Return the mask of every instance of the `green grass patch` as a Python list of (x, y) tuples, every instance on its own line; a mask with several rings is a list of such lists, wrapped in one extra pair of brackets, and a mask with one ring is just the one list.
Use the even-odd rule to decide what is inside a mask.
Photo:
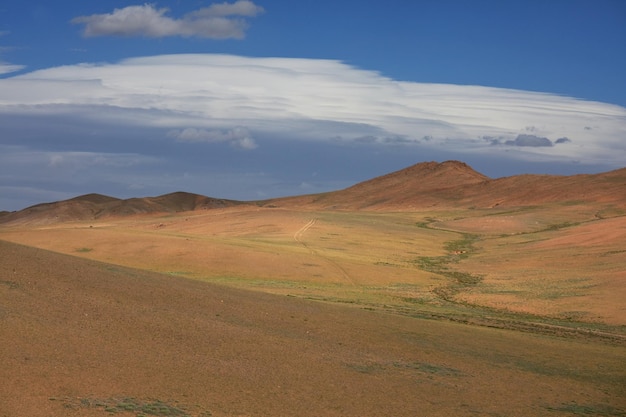
[(546, 409), (550, 411), (559, 412), (565, 412), (581, 416), (626, 416), (626, 411), (622, 409), (619, 409), (607, 404), (595, 404), (591, 405), (585, 404), (578, 404), (574, 402), (571, 403), (563, 404), (559, 406), (547, 406)]
[(449, 253), (443, 256), (427, 257), (419, 257), (413, 262), (421, 269), (447, 278), (452, 281), (444, 286), (438, 288), (433, 291), (436, 295), (445, 300), (452, 301), (452, 297), (466, 287), (479, 284), (482, 280), (482, 276), (465, 272), (450, 269), (449, 265), (456, 263), (463, 259), (467, 258), (471, 253), (475, 251), (474, 243), (479, 239), (478, 235), (463, 233), (461, 239), (445, 242), (444, 247)]
[(6, 286), (7, 288), (12, 289), (16, 289), (20, 287), (20, 285), (16, 282), (8, 280), (0, 280), (0, 285)]
[(75, 251), (79, 253), (87, 253), (93, 251), (93, 248), (83, 247), (79, 248), (78, 247)]
[(50, 397), (51, 401), (61, 400), (63, 403), (64, 408), (71, 409), (99, 409), (111, 415), (122, 413), (126, 414), (132, 413), (137, 417), (159, 416), (162, 417), (206, 417), (211, 416), (210, 411), (196, 408), (193, 413), (187, 407), (160, 400), (143, 400), (132, 397), (112, 398), (71, 398), (59, 399), (55, 397)]
[(462, 239), (447, 242), (443, 245), (445, 249), (452, 254), (457, 255), (462, 259), (468, 256), (471, 252), (475, 251), (474, 243), (480, 239), (478, 235), (464, 233)]
[(462, 372), (456, 369), (445, 366), (422, 362), (405, 363), (397, 362), (393, 365), (398, 368), (411, 369), (424, 373), (433, 374), (444, 376), (458, 376), (462, 375)]
[(369, 374), (373, 374), (381, 372), (397, 370), (408, 370), (417, 372), (423, 374), (452, 377), (461, 376), (464, 374), (459, 370), (442, 365), (423, 362), (402, 362), (398, 361), (391, 363), (382, 363), (372, 362), (352, 364), (345, 364), (348, 368), (360, 373)]
[(357, 372), (367, 374), (371, 374), (384, 370), (384, 368), (381, 364), (373, 363), (368, 363), (366, 364), (347, 364), (346, 366), (351, 369)]
[(560, 223), (554, 224), (549, 225), (545, 228), (537, 232), (546, 231), (554, 231), (569, 227), (575, 226), (581, 224), (578, 222), (566, 222), (568, 221)]

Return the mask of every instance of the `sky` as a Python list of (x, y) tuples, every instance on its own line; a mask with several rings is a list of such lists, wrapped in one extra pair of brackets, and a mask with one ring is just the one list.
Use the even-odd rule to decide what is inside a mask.
[(462, 160), (492, 178), (528, 173), (566, 175), (601, 172), (626, 167), (626, 2), (617, 0), (444, 0), (328, 1), (235, 0), (222, 2), (196, 0), (130, 1), (22, 0), (0, 4), (0, 210), (19, 210), (32, 205), (95, 192), (125, 199), (184, 191), (220, 198), (254, 200), (335, 190), (424, 161)]

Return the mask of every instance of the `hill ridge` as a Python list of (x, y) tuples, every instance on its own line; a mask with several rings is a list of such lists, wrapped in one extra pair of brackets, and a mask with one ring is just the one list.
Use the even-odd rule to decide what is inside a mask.
[(525, 206), (537, 204), (579, 201), (604, 203), (626, 208), (626, 168), (595, 174), (558, 175), (542, 174), (523, 174), (493, 179), (475, 170), (463, 161), (450, 160), (442, 162), (423, 162), (355, 184), (345, 189), (324, 193), (278, 198), (260, 201), (243, 201), (215, 198), (189, 192), (177, 191), (154, 197), (138, 197), (121, 199), (96, 193), (89, 193), (66, 200), (39, 204), (14, 212), (1, 212), (0, 224), (47, 224), (143, 214), (168, 213), (231, 207), (237, 205), (254, 205), (260, 207), (297, 207), (303, 209), (395, 211), (424, 209), (431, 207), (470, 207)]
[(125, 199), (121, 199), (96, 193), (91, 193), (56, 202), (42, 203), (14, 212), (10, 212), (0, 216), (0, 224), (17, 225), (43, 225), (64, 222), (94, 220), (98, 219), (143, 214), (166, 213), (179, 212), (227, 207), (242, 204), (240, 201), (214, 198), (187, 192), (178, 191), (154, 197), (136, 197)]

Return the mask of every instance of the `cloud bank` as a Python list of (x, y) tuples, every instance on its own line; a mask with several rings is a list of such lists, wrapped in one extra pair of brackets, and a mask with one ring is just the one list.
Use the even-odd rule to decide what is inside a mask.
[[(339, 61), (289, 58), (254, 58), (237, 56), (201, 54), (142, 57), (104, 64), (82, 64), (45, 69), (0, 80), (0, 194), (17, 194), (16, 183), (29, 196), (39, 189), (39, 203), (55, 190), (64, 189), (68, 198), (83, 192), (100, 192), (122, 197), (137, 195), (143, 189), (149, 196), (184, 189), (225, 198), (243, 198), (232, 190), (245, 190), (248, 199), (296, 193), (307, 183), (307, 192), (325, 191), (352, 184), (333, 181), (339, 179), (362, 180), (385, 172), (363, 171), (375, 161), (393, 157), (392, 169), (428, 159), (459, 159), (483, 163), (474, 167), (484, 172), (485, 167), (517, 168), (530, 163), (587, 166), (607, 170), (624, 166), (626, 151), (626, 109), (619, 106), (543, 93), (475, 86), (413, 83), (393, 80), (376, 72), (356, 68)], [(213, 15), (230, 14), (237, 3), (206, 11)], [(16, 200), (7, 207), (23, 206), (23, 200)]]
[(128, 37), (139, 36), (156, 38), (173, 36), (211, 38), (216, 39), (243, 39), (248, 26), (244, 18), (254, 17), (263, 12), (263, 8), (247, 0), (239, 0), (232, 4), (228, 3), (216, 4), (191, 12), (178, 19), (167, 16), (169, 8), (157, 8), (151, 4), (147, 4), (116, 9), (111, 13), (80, 16), (72, 19), (71, 23), (84, 25), (83, 35), (87, 37), (106, 36), (124, 36)]
[(619, 106), (542, 93), (474, 86), (411, 83), (392, 80), (372, 71), (358, 69), (338, 61), (288, 58), (253, 58), (224, 55), (167, 55), (129, 59), (113, 64), (85, 64), (53, 68), (0, 80), (0, 113), (16, 113), (33, 116), (68, 114), (77, 119), (165, 129), (166, 135), (180, 142), (239, 142), (242, 148), (253, 149), (256, 145), (255, 137), (269, 136), (289, 140), (364, 141), (385, 144), (414, 144), (458, 151), (493, 153), (502, 151), (496, 144), (515, 145), (519, 159), (540, 155), (556, 158), (569, 158), (590, 162), (623, 160), (626, 132), (626, 109)]

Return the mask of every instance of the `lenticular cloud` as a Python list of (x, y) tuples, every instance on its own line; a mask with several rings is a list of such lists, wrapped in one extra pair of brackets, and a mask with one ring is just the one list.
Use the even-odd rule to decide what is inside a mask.
[(506, 153), (510, 157), (530, 158), (534, 156), (592, 162), (618, 161), (625, 153), (626, 111), (623, 107), (550, 94), (475, 86), (399, 82), (372, 71), (362, 70), (334, 60), (275, 58), (256, 58), (222, 55), (167, 55), (129, 59), (113, 64), (86, 64), (52, 68), (0, 80), (0, 113), (16, 113), (37, 116), (62, 113), (78, 119), (110, 122), (163, 129), (164, 135), (180, 143), (229, 141), (242, 149), (251, 150), (262, 144), (252, 139), (270, 136), (274, 139), (360, 142), (377, 143), (383, 145), (413, 144), (457, 152), (482, 153)]

